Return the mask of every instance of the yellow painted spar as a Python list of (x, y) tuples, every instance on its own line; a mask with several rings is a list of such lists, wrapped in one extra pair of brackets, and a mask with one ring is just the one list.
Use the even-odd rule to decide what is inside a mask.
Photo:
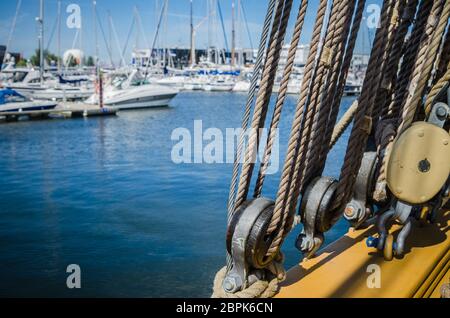
[[(443, 284), (450, 282), (450, 239), (449, 235), (450, 211), (447, 211), (437, 224), (429, 225), (421, 228), (414, 226), (411, 234), (406, 243), (406, 253), (402, 259), (395, 259), (390, 262), (385, 261), (383, 257), (376, 249), (368, 248), (365, 242), (367, 237), (375, 234), (374, 226), (364, 230), (351, 231), (345, 236), (325, 249), (320, 255), (313, 259), (304, 261), (287, 273), (287, 279), (282, 285), (278, 298), (387, 298), (440, 297), (440, 289)], [(374, 287), (374, 267), (377, 274), (379, 268), (380, 288), (369, 288), (369, 286)], [(400, 228), (399, 226), (393, 226), (392, 233), (397, 234)]]

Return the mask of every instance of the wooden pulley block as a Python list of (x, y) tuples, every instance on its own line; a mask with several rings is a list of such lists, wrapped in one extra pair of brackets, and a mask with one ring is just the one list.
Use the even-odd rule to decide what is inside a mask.
[(436, 196), (445, 184), (448, 178), (450, 170), (450, 137), (447, 131), (435, 125), (425, 122), (419, 122), (414, 124), (398, 138), (393, 147), (389, 160), (387, 168), (387, 184), (392, 193), (401, 201), (414, 205), (423, 204), (429, 201)]

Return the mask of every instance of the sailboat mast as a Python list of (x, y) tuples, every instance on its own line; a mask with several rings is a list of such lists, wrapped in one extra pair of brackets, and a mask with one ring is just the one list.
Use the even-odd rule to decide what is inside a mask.
[(99, 48), (98, 41), (97, 26), (96, 11), (97, 1), (95, 0), (93, 0), (93, 8), (94, 26), (94, 30), (95, 48), (95, 64), (97, 67), (97, 63), (99, 56)]
[(59, 74), (61, 71), (61, 58), (62, 60), (61, 53), (61, 1), (58, 1), (58, 24), (58, 29), (57, 50), (58, 58), (57, 62), (58, 72)]
[(211, 36), (211, 20), (212, 22), (211, 15), (211, 8), (210, 10), (211, 4), (211, 0), (207, 0), (207, 7), (208, 25), (208, 36), (207, 55), (207, 61), (210, 62), (211, 60), (211, 51), (210, 53), (211, 47), (211, 41), (212, 43)]
[(40, 14), (38, 19), (39, 27), (39, 42), (40, 62), (40, 83), (43, 84), (44, 76), (44, 24), (44, 0), (40, 0)]
[(194, 45), (195, 47), (194, 40), (194, 30), (193, 11), (193, 0), (190, 0), (190, 43), (191, 52), (190, 55), (190, 65), (192, 66), (194, 65), (196, 61), (195, 56), (195, 50)]
[(231, 62), (231, 66), (234, 67), (236, 62), (236, 39), (235, 20), (235, 4), (234, 0), (233, 0), (232, 5), (232, 43)]
[(238, 32), (236, 34), (236, 43), (235, 43), (238, 48), (237, 53), (237, 63), (239, 66), (242, 65), (242, 44), (241, 33), (242, 25), (241, 18), (242, 20), (241, 11), (241, 0), (238, 0), (237, 5), (237, 28)]

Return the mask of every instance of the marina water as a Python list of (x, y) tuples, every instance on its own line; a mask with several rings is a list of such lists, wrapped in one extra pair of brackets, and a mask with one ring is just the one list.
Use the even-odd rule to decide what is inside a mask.
[[(193, 130), (195, 120), (203, 120), (203, 129), (212, 128), (239, 128), (246, 95), (226, 93), (180, 93), (169, 108), (122, 112), (116, 117), (67, 120), (29, 121), (0, 125), (0, 296), (75, 297), (210, 297), (214, 275), (225, 263), (226, 204), (232, 168), (231, 164), (174, 164), (171, 159), (172, 148), (176, 142), (171, 140), (172, 130), (182, 127)], [(348, 132), (330, 155), (326, 175), (338, 177), (348, 136)], [(300, 229), (296, 229), (290, 236), (284, 247), (287, 268), (294, 266), (302, 257), (293, 245)], [(68, 289), (66, 267), (75, 263), (81, 267), (81, 289)], [(286, 119), (280, 126), (281, 170), (291, 123)], [(278, 174), (267, 178), (264, 194), (273, 199), (280, 179)], [(326, 236), (330, 243), (346, 232), (347, 224), (342, 222)], [(291, 119), (295, 109), (296, 97), (289, 96), (283, 117)], [(351, 103), (353, 98), (346, 98), (344, 112)]]

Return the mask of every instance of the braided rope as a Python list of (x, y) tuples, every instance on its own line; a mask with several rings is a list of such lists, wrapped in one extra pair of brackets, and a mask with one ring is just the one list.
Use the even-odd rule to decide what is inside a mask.
[(418, 0), (409, 0), (407, 5), (402, 14), (402, 19), (399, 27), (396, 32), (396, 37), (389, 57), (389, 61), (385, 70), (385, 76), (381, 87), (385, 89), (380, 94), (380, 98), (377, 99), (377, 103), (382, 104), (381, 113), (378, 115), (383, 119), (387, 118), (389, 113), (389, 107), (392, 101), (392, 95), (395, 90), (400, 63), (401, 58), (404, 50), (403, 49), (408, 31), (413, 21), (418, 5)]
[[(286, 204), (283, 213), (290, 216), (295, 209), (298, 199), (300, 191), (300, 183), (303, 178), (303, 170), (305, 162), (304, 160), (308, 149), (312, 127), (313, 120), (317, 112), (317, 100), (325, 72), (330, 67), (334, 54), (331, 50), (331, 47), (335, 32), (338, 18), (345, 4), (344, 1), (340, 1), (337, 5), (334, 3), (328, 23), (324, 44), (318, 60), (308, 97), (308, 101), (303, 120), (303, 127), (301, 128), (300, 139), (296, 156), (294, 170), (292, 174), (292, 179), (290, 188), (287, 195)], [(281, 241), (281, 237), (279, 234), (274, 241)], [(281, 226), (285, 226), (284, 219)]]
[(314, 119), (312, 127), (313, 136), (308, 147), (309, 151), (307, 154), (304, 168), (303, 177), (300, 181), (299, 191), (303, 192), (305, 185), (309, 183), (314, 177), (318, 175), (318, 171), (321, 167), (320, 159), (323, 137), (325, 135), (332, 105), (332, 100), (336, 92), (339, 78), (351, 25), (352, 19), (355, 9), (356, 1), (347, 1), (344, 5), (338, 17), (338, 23), (336, 29), (336, 36), (332, 46), (337, 48), (336, 51), (337, 52), (332, 63), (333, 67), (326, 82), (327, 84), (322, 86), (322, 101), (319, 110)]
[(335, 125), (329, 147), (331, 150), (352, 122), (358, 108), (358, 103), (356, 100), (345, 113), (337, 124)]
[(388, 23), (391, 19), (393, 10), (392, 0), (384, 0), (381, 19), (381, 26), (377, 31), (369, 64), (361, 95), (358, 102), (358, 109), (355, 115), (355, 123), (350, 138), (343, 166), (341, 170), (341, 175), (335, 198), (336, 212), (335, 221), (341, 214), (341, 206), (345, 205), (351, 194), (356, 178), (357, 173), (360, 167), (365, 145), (370, 132), (367, 126), (367, 117), (372, 115), (373, 107), (373, 96), (377, 89), (379, 82), (379, 72), (378, 67), (380, 63), (380, 59), (384, 54), (385, 47), (388, 28)]
[[(441, 39), (438, 33), (440, 29), (442, 33), (447, 23), (450, 12), (450, 2), (444, 0), (434, 2), (427, 24), (426, 31), (423, 35), (423, 44), (419, 51), (419, 52), (412, 78), (409, 85), (408, 94), (404, 102), (402, 120), (398, 130), (398, 135), (400, 135), (413, 123), (418, 107), (419, 103), (423, 95), (423, 91), (428, 80), (436, 57), (433, 58), (437, 53)], [(441, 14), (444, 1), (446, 4), (444, 9), (446, 10), (442, 15), (437, 26), (436, 23)]]
[[(289, 188), (292, 176), (292, 170), (295, 158), (302, 120), (303, 114), (305, 109), (310, 85), (312, 80), (316, 57), (319, 49), (319, 44), (328, 2), (327, 0), (320, 0), (319, 6), (317, 12), (316, 20), (312, 37), (310, 51), (307, 61), (304, 74), (301, 91), (294, 118), (285, 164), (283, 170), (273, 215), (268, 230), (269, 234), (273, 233), (277, 228), (280, 228), (281, 222), (285, 215), (283, 214), (287, 192)], [(268, 252), (269, 255), (279, 249), (279, 242), (274, 242)]]
[[(332, 97), (330, 117), (327, 125), (327, 129), (322, 142), (320, 142), (321, 146), (321, 151), (319, 159), (320, 164), (317, 173), (323, 172), (327, 155), (330, 150), (334, 145), (334, 144), (340, 136), (336, 136), (336, 140), (332, 143), (332, 138), (337, 119), (338, 118), (341, 101), (344, 91), (348, 73), (353, 59), (353, 53), (361, 24), (366, 2), (365, 0), (359, 0), (356, 14), (353, 23), (350, 38), (345, 55), (338, 86), (338, 92)], [(340, 133), (343, 134), (346, 128)]]
[(439, 80), (447, 72), (449, 63), (450, 63), (450, 34), (449, 29), (446, 34), (446, 38), (445, 38), (441, 54), (439, 59), (439, 63), (438, 68), (436, 74), (436, 78), (434, 79)]
[(263, 159), (256, 183), (254, 197), (259, 197), (261, 194), (269, 162), (272, 152), (272, 150), (278, 127), (281, 119), (281, 115), (287, 94), (289, 81), (293, 70), (298, 44), (299, 44), (307, 10), (309, 0), (303, 0), (300, 6), (295, 26), (290, 48), (288, 54), (287, 61), (280, 87), (272, 118), (271, 127), (270, 125), (269, 135)]
[(220, 270), (216, 275), (214, 281), (212, 298), (235, 299), (272, 298), (278, 293), (279, 287), (279, 283), (286, 279), (286, 272), (283, 267), (284, 259), (284, 255), (280, 252), (274, 261), (266, 268), (266, 280), (259, 280), (241, 291), (234, 293), (227, 293), (223, 288), (223, 282), (227, 274), (227, 268), (225, 267)]
[(422, 36), (424, 34), (428, 18), (431, 12), (433, 1), (426, 0), (422, 0), (419, 7), (415, 24), (409, 40), (407, 44), (405, 55), (404, 55), (400, 72), (397, 79), (395, 89), (394, 96), (388, 108), (388, 118), (399, 118), (403, 100), (406, 93), (407, 87), (411, 77), (421, 44)]
[(274, 22), (275, 26), (280, 25), (277, 29), (273, 28), (271, 36), (270, 44), (263, 73), (261, 80), (261, 85), (255, 105), (254, 110), (249, 139), (249, 146), (244, 157), (244, 161), (239, 182), (236, 200), (236, 206), (237, 208), (246, 200), (252, 175), (256, 155), (258, 151), (260, 139), (259, 129), (264, 125), (266, 115), (274, 82), (282, 46), (287, 27), (293, 0), (285, 0), (284, 5), (280, 2), (275, 15)]
[(267, 39), (270, 31), (273, 14), (278, 0), (271, 0), (268, 6), (261, 38), (260, 45), (258, 50), (257, 59), (251, 81), (251, 85), (247, 99), (242, 124), (242, 131), (240, 135), (236, 154), (234, 162), (233, 170), (228, 202), (228, 216), (231, 217), (235, 210), (235, 201), (237, 182), (239, 173), (240, 163), (239, 163), (244, 149), (245, 137), (245, 131), (248, 126), (250, 118), (253, 101), (256, 94), (260, 71), (264, 58)]
[[(424, 0), (420, 4), (417, 12), (418, 16), (413, 29), (412, 34), (406, 49), (399, 75), (395, 83), (394, 91), (389, 106), (384, 105), (383, 107), (388, 114), (383, 115), (383, 119), (394, 118), (398, 118), (402, 101), (405, 95), (407, 85), (414, 68), (414, 64), (419, 53), (419, 48), (423, 37), (422, 35), (425, 30), (427, 21), (432, 9), (432, 2)], [(383, 202), (387, 197), (386, 187), (387, 183), (386, 179), (387, 165), (389, 158), (390, 151), (389, 144), (378, 148), (379, 162), (378, 176), (373, 197), (377, 202)]]
[[(441, 44), (443, 38), (444, 32), (447, 26), (450, 15), (450, 1), (445, 1), (444, 7), (436, 29), (431, 43), (429, 49), (427, 56), (427, 63), (424, 70), (424, 74), (428, 75), (427, 80), (431, 75), (432, 69), (435, 64), (431, 61), (435, 61), (437, 57), (439, 48)], [(417, 91), (418, 98), (422, 99), (424, 92), (425, 86), (428, 81), (423, 78), (420, 86), (417, 88), (418, 92)], [(427, 103), (425, 108), (427, 114), (431, 112), (431, 104)], [(432, 97), (438, 93), (436, 90), (437, 87), (434, 87)]]
[(450, 62), (447, 66), (447, 71), (439, 80), (433, 87), (427, 97), (427, 98), (425, 105), (425, 109), (427, 115), (431, 112), (433, 102), (437, 96), (448, 83), (450, 80)]
[[(239, 137), (238, 145), (234, 161), (227, 208), (227, 224), (229, 224), (235, 209), (236, 191), (240, 167), (240, 162), (242, 154), (244, 150), (245, 136), (245, 132), (249, 124), (253, 101), (256, 93), (260, 72), (264, 58), (267, 40), (271, 28), (273, 16), (278, 0), (270, 0), (266, 14), (256, 61), (249, 91), (243, 116), (242, 126), (242, 130)], [(232, 264), (231, 255), (227, 252), (227, 269), (230, 270)]]
[[(427, 24), (426, 31), (422, 36), (422, 45), (419, 51), (414, 70), (407, 95), (404, 102), (402, 121), (398, 129), (397, 137), (399, 136), (407, 129), (408, 129), (414, 120), (427, 83), (431, 73), (442, 39), (445, 28), (447, 24), (450, 13), (450, 2), (446, 1), (436, 1), (433, 5)], [(383, 201), (386, 197), (386, 177), (387, 165), (389, 158), (395, 139), (391, 138), (390, 143), (384, 148), (384, 154), (374, 194), (374, 198), (379, 201)], [(439, 23), (435, 24), (438, 20), (439, 15)]]
[(279, 282), (277, 278), (273, 278), (272, 280), (268, 281), (264, 281), (260, 280), (255, 283), (248, 288), (236, 293), (229, 293), (225, 292), (222, 286), (224, 280), (226, 276), (226, 267), (223, 267), (216, 275), (214, 281), (212, 298), (215, 299), (257, 299), (255, 298), (265, 299), (274, 297), (278, 292), (279, 288)]

